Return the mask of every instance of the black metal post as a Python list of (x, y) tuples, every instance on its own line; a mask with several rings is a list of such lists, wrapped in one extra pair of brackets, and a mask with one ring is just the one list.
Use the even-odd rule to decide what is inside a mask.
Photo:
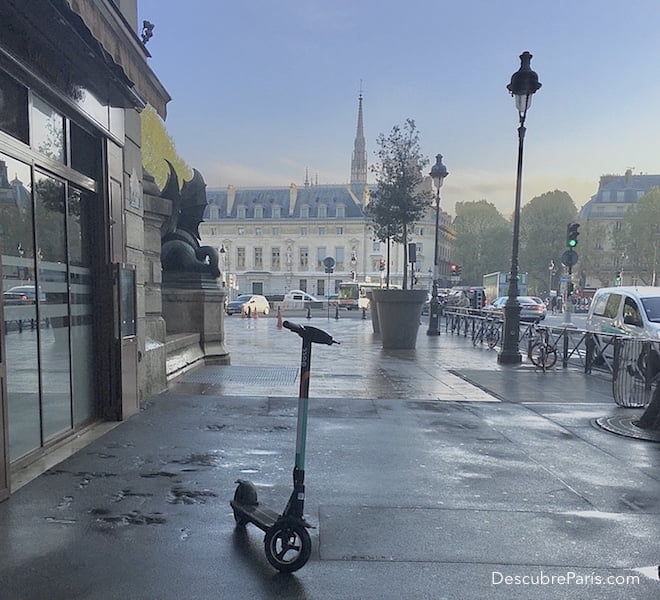
[(439, 302), (438, 295), (438, 247), (439, 225), (440, 199), (440, 189), (438, 186), (436, 193), (435, 229), (434, 252), (434, 265), (433, 272), (432, 295), (429, 308), (429, 323), (427, 331), (427, 336), (436, 336), (441, 334), (438, 325)]
[(436, 157), (436, 161), (431, 170), (430, 175), (436, 186), (435, 236), (434, 241), (434, 259), (432, 291), (432, 296), (429, 308), (429, 323), (427, 331), (427, 336), (436, 336), (440, 335), (439, 320), (439, 309), (440, 305), (438, 297), (438, 288), (439, 270), (438, 265), (439, 231), (440, 199), (440, 189), (443, 183), (444, 179), (448, 174), (446, 167), (442, 163), (442, 155), (438, 154)]
[(518, 140), (518, 159), (516, 180), (511, 267), (507, 301), (504, 307), (504, 316), (502, 348), (497, 360), (501, 364), (519, 364), (522, 360), (522, 356), (519, 350), (519, 332), (521, 307), (518, 300), (519, 290), (519, 257), (521, 198), (523, 151), (525, 132), (525, 120), (532, 96), (541, 86), (536, 73), (531, 70), (530, 64), (532, 55), (526, 51), (520, 55), (521, 65), (518, 71), (512, 75), (510, 84), (506, 87), (515, 98), (519, 117)]
[(519, 250), (521, 195), (524, 138), (526, 130), (524, 124), (526, 113), (520, 113), (520, 125), (518, 129), (518, 156), (514, 214), (512, 253), (508, 297), (504, 307), (503, 340), (500, 354), (498, 356), (498, 364), (519, 364), (522, 360), (522, 356), (519, 350), (519, 336), (520, 314), (521, 308), (518, 300), (519, 290)]

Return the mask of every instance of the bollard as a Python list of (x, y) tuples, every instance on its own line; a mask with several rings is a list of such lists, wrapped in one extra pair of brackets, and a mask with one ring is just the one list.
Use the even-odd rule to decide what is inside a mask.
[(339, 306), (337, 305), (335, 305), (335, 320), (338, 320), (339, 318)]
[(255, 307), (253, 311), (253, 319), (258, 319), (258, 309)]
[(309, 305), (307, 308), (307, 319), (311, 319), (311, 308)]
[(366, 307), (363, 307), (362, 310), (362, 319), (365, 320), (366, 318)]
[(278, 329), (282, 329), (283, 327), (283, 322), (282, 317), (281, 308), (282, 307), (278, 306), (277, 311), (277, 327)]

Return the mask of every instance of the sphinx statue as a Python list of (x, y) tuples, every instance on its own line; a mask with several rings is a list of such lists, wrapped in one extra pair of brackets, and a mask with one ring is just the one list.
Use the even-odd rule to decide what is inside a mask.
[(180, 190), (178, 179), (172, 164), (168, 162), (170, 170), (166, 184), (160, 196), (172, 201), (172, 216), (164, 223), (161, 233), (161, 261), (163, 272), (163, 284), (181, 287), (216, 287), (218, 278), (222, 275), (219, 268), (219, 254), (215, 247), (200, 245), (199, 225), (203, 220), (204, 212), (207, 206), (206, 185), (200, 173), (193, 168), (193, 179), (184, 182)]

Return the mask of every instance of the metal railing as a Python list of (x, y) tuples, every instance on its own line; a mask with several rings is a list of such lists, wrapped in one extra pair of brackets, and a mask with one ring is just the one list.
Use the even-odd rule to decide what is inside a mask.
[[(580, 368), (585, 374), (598, 373), (607, 373), (611, 375), (613, 397), (617, 405), (625, 407), (645, 407), (651, 400), (654, 385), (660, 382), (660, 341), (630, 337), (617, 334), (596, 333), (574, 327), (541, 325), (534, 323), (520, 322), (519, 339), (521, 348), (527, 347), (527, 352), (530, 357), (533, 346), (543, 340), (544, 348), (556, 354), (563, 368), (571, 366)], [(502, 337), (503, 318), (491, 312), (466, 308), (445, 307), (441, 315), (445, 320), (445, 332), (470, 337), (474, 346), (486, 344), (491, 348), (498, 346)]]

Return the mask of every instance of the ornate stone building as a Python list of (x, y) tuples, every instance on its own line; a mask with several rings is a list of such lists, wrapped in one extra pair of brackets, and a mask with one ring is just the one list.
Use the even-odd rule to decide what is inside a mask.
[(600, 178), (598, 190), (580, 210), (579, 219), (582, 224), (578, 249), (582, 260), (577, 266), (581, 288), (597, 288), (615, 284), (616, 273), (621, 273), (621, 285), (637, 284), (635, 271), (630, 268), (628, 259), (616, 250), (613, 240), (614, 233), (621, 229), (625, 212), (651, 189), (660, 185), (660, 175), (642, 174), (633, 174), (631, 169), (627, 169), (624, 175), (604, 175)]
[[(200, 230), (203, 243), (217, 247), (221, 253), (222, 269), (232, 299), (237, 293), (282, 294), (292, 289), (301, 289), (319, 297), (335, 293), (339, 282), (353, 280), (379, 282), (385, 276), (379, 265), (388, 257), (386, 245), (374, 240), (369, 220), (365, 214), (365, 207), (369, 204), (370, 187), (367, 183), (367, 155), (363, 127), (363, 97), (359, 96), (357, 127), (352, 157), (350, 182), (343, 184), (320, 184), (311, 182), (307, 176), (302, 185), (292, 184), (288, 187), (258, 188), (240, 188), (230, 185), (224, 190), (208, 188), (207, 193), (210, 206)], [(431, 288), (435, 235), (435, 210), (431, 209), (409, 240), (417, 244), (417, 287)], [(452, 242), (455, 236), (449, 215), (441, 210), (439, 233), (439, 268), (441, 285), (449, 285), (449, 268)], [(391, 284), (401, 284), (403, 248), (394, 244), (390, 252)], [(323, 261), (328, 256), (335, 260), (334, 273), (326, 274)], [(427, 178), (425, 185), (432, 186), (431, 178)]]

